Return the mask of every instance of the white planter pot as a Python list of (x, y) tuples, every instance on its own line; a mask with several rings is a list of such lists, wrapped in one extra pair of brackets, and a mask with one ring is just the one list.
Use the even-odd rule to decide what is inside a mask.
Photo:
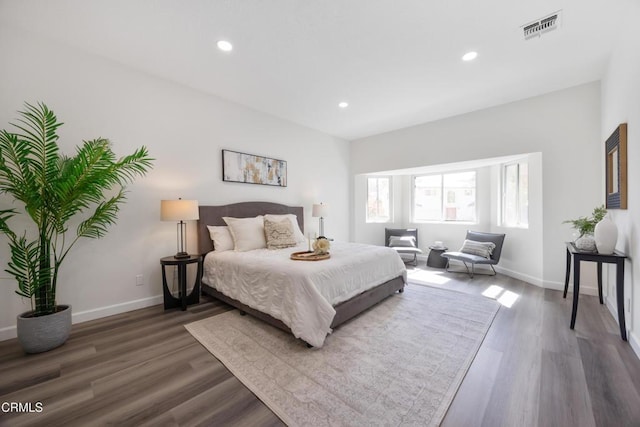
[(71, 306), (63, 306), (61, 305), (58, 312), (48, 315), (35, 317), (31, 316), (32, 312), (23, 313), (17, 317), (17, 330), (18, 340), (26, 353), (38, 353), (45, 352), (60, 346), (65, 343), (70, 333), (72, 324), (71, 311)]
[(595, 242), (598, 252), (602, 254), (611, 254), (614, 252), (618, 234), (618, 230), (616, 224), (607, 217), (606, 215), (595, 227), (594, 234)]

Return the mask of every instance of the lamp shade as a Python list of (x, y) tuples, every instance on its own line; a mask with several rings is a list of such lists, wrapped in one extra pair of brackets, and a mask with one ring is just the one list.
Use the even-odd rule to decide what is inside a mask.
[(177, 200), (161, 200), (161, 221), (181, 221), (198, 220), (199, 218), (198, 200), (184, 200), (181, 199)]
[(323, 217), (323, 218), (328, 216), (328, 205), (321, 203), (319, 204), (314, 204), (312, 208), (312, 217)]

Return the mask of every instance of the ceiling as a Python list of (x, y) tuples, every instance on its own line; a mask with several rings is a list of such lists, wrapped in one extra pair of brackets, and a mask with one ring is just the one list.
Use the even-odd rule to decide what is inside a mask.
[[(634, 0), (447, 0), (313, 0), (0, 0), (0, 23), (21, 27), (133, 68), (347, 140), (351, 140), (509, 102), (600, 79), (616, 37), (615, 27), (626, 3)], [(562, 9), (560, 28), (525, 42), (521, 26)], [(214, 47), (219, 39), (230, 40), (235, 50), (225, 54)], [(462, 62), (461, 56), (471, 50), (479, 52), (476, 61)], [(341, 110), (336, 104), (349, 101), (349, 107)]]

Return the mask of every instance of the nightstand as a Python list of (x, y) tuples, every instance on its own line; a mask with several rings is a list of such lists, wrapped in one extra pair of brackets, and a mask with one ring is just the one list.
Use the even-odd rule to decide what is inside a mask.
[[(176, 258), (173, 256), (162, 257), (160, 261), (162, 269), (162, 273), (164, 300), (164, 309), (166, 310), (171, 308), (180, 307), (184, 312), (189, 304), (195, 304), (199, 302), (199, 298), (203, 265), (203, 257), (199, 255), (189, 255), (189, 257), (181, 258)], [(175, 298), (170, 291), (167, 283), (166, 270), (166, 266), (177, 266), (178, 274), (179, 298)], [(197, 273), (195, 283), (191, 292), (188, 296), (186, 292), (187, 272), (187, 265), (197, 263)]]
[(446, 268), (447, 259), (441, 256), (441, 255), (449, 249), (446, 247), (429, 246), (430, 251), (428, 257), (426, 264), (427, 266), (435, 268)]

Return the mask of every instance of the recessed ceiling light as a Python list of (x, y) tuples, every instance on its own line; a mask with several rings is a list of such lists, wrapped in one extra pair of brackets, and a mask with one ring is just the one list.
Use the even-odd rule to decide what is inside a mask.
[(339, 107), (343, 109), (348, 107), (349, 105), (348, 103), (343, 101), (338, 104)]
[(478, 53), (474, 51), (472, 51), (467, 53), (462, 57), (463, 62), (464, 61), (469, 61), (473, 60), (477, 57)]
[(217, 42), (217, 46), (221, 51), (228, 52), (232, 51), (233, 47), (231, 43), (225, 40), (220, 40)]

